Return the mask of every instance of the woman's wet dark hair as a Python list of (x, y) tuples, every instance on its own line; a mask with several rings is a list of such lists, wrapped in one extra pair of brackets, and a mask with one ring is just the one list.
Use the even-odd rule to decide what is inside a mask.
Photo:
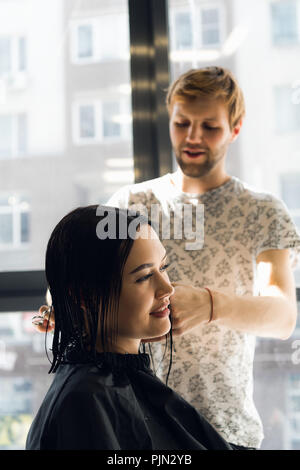
[[(53, 360), (49, 373), (55, 371), (64, 358), (68, 350), (75, 349), (83, 359), (96, 360), (96, 344), (100, 333), (101, 348), (105, 351), (109, 351), (115, 340), (118, 326), (117, 315), (124, 267), (134, 242), (134, 238), (131, 231), (128, 237), (128, 231), (130, 225), (138, 228), (142, 225), (147, 224), (151, 225), (147, 218), (137, 212), (105, 206), (92, 205), (85, 207), (80, 207), (70, 212), (57, 224), (50, 237), (46, 252), (46, 275), (55, 315), (55, 326), (52, 347)], [(115, 230), (113, 234), (103, 235), (103, 224), (101, 235), (97, 229), (101, 223), (107, 222), (110, 216), (115, 224)], [(126, 228), (127, 236), (124, 237), (124, 227)], [(150, 345), (149, 344), (150, 355), (153, 360)], [(172, 354), (172, 337), (171, 339), (171, 356)], [(123, 239), (118, 236), (122, 232)], [(142, 351), (145, 352), (145, 344)]]

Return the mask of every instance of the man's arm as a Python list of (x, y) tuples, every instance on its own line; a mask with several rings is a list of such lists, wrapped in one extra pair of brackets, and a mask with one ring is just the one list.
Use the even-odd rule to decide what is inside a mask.
[[(257, 258), (260, 287), (260, 296), (239, 296), (212, 289), (214, 308), (213, 321), (221, 325), (259, 336), (286, 339), (291, 335), (295, 327), (297, 315), (296, 293), (293, 275), (289, 259), (289, 249), (282, 250), (268, 250), (261, 253)], [(208, 321), (210, 310), (210, 298), (208, 293), (205, 289), (188, 286), (184, 286), (179, 283), (175, 283), (175, 294), (170, 298), (173, 315), (173, 335), (181, 335), (199, 325)]]
[(296, 292), (294, 280), (289, 258), (289, 249), (283, 250), (270, 250), (262, 252), (257, 258), (258, 272), (258, 277), (260, 296), (230, 296), (226, 297), (220, 293), (215, 295), (215, 309), (217, 321), (222, 324), (263, 337), (271, 337), (283, 339), (287, 339), (292, 333), (296, 325), (297, 313)]

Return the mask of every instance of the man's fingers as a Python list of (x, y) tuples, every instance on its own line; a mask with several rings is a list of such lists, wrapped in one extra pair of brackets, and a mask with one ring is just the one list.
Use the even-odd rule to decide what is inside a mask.
[(50, 307), (46, 305), (42, 305), (39, 309), (39, 314), (42, 316), (49, 308)]
[(38, 314), (33, 316), (32, 319), (32, 323), (36, 329), (37, 331), (41, 332), (52, 331), (54, 328), (54, 320), (53, 309), (48, 306), (44, 305), (39, 308), (39, 310)]

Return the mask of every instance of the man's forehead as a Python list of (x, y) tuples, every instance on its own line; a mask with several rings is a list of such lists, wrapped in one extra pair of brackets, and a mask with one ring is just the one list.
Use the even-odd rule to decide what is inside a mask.
[(205, 119), (210, 121), (217, 120), (223, 115), (226, 114), (227, 116), (227, 108), (223, 100), (218, 99), (214, 98), (197, 98), (193, 100), (189, 100), (180, 98), (180, 99), (175, 98), (172, 104), (172, 115), (176, 114), (177, 117), (186, 117), (191, 114), (196, 115), (200, 114), (205, 115)]

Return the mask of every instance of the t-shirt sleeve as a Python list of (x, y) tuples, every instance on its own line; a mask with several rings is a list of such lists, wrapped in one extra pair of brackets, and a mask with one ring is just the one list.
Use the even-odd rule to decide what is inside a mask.
[(290, 257), (293, 269), (295, 268), (299, 262), (300, 258), (300, 234), (285, 204), (280, 200), (271, 195), (267, 200), (262, 201), (258, 204), (259, 218), (259, 229), (256, 234), (255, 241), (255, 256), (264, 251), (274, 249), (290, 249)]

